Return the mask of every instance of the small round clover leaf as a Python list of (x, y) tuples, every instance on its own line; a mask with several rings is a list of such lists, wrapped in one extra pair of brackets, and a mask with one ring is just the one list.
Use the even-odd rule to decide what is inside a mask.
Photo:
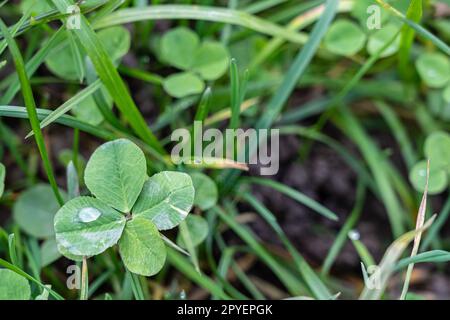
[(31, 295), (31, 289), (28, 280), (22, 276), (10, 270), (6, 269), (0, 269), (0, 300), (29, 300)]
[[(186, 220), (186, 224), (192, 244), (195, 247), (202, 243), (206, 238), (208, 234), (209, 230), (208, 222), (200, 216), (196, 215), (189, 215)], [(177, 237), (177, 242), (179, 246), (186, 249), (187, 247), (180, 232)]]
[[(424, 151), (425, 154), (430, 163), (430, 170), (428, 190), (429, 194), (436, 194), (440, 193), (446, 189), (448, 185), (450, 172), (450, 136), (448, 133), (441, 131), (437, 131), (428, 136), (425, 142)], [(417, 163), (411, 170), (409, 178), (416, 190), (423, 192), (426, 184), (427, 161), (424, 160)]]
[[(38, 184), (21, 193), (13, 207), (13, 216), (15, 221), (26, 233), (35, 237), (43, 239), (51, 237), (54, 235), (54, 228), (53, 223), (54, 217), (60, 206), (55, 197), (51, 186), (46, 184)], [(60, 190), (60, 193), (64, 199), (68, 199), (66, 193)]]
[(450, 78), (450, 62), (447, 56), (440, 53), (425, 53), (420, 55), (416, 62), (416, 67), (418, 72), (420, 76), (427, 86), (434, 88), (442, 88), (449, 82)]
[(346, 19), (340, 19), (335, 22), (331, 25), (327, 34), (325, 37), (324, 42), (325, 47), (331, 52), (337, 54), (345, 56), (351, 56), (355, 54), (363, 48), (366, 40), (366, 36), (362, 29), (358, 25), (351, 21)]
[(164, 34), (161, 40), (161, 58), (167, 63), (177, 68), (184, 70), (189, 70), (192, 65), (194, 56), (198, 48), (200, 41), (196, 33), (185, 27), (179, 27), (174, 29), (173, 29)]
[(172, 75), (166, 78), (163, 83), (163, 86), (166, 92), (172, 96), (178, 98), (180, 98), (194, 94), (199, 94), (204, 90), (205, 84), (198, 76), (191, 72), (185, 72)]
[(218, 189), (215, 183), (211, 178), (204, 174), (199, 172), (190, 174), (192, 179), (195, 191), (194, 205), (198, 207), (204, 211), (209, 209), (213, 207), (217, 203), (218, 195)]

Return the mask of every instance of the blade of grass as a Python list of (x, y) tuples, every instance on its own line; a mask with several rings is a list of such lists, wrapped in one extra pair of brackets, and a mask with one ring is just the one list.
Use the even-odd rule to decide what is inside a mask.
[(280, 37), (299, 44), (305, 44), (307, 37), (303, 34), (288, 30), (275, 24), (244, 12), (225, 8), (202, 6), (178, 5), (155, 5), (142, 8), (129, 8), (118, 10), (107, 16), (106, 16), (94, 22), (93, 27), (97, 29), (134, 22), (147, 20), (182, 19), (202, 20), (232, 24), (248, 28), (261, 33)]
[(256, 125), (257, 129), (270, 128), (271, 124), (275, 121), (299, 80), (309, 65), (318, 48), (320, 43), (335, 15), (339, 1), (335, 0), (328, 0), (325, 9), (318, 22), (315, 24), (308, 41), (294, 60), (277, 92), (270, 101), (264, 113), (258, 121)]
[(412, 257), (405, 258), (399, 261), (397, 265), (396, 270), (400, 270), (412, 264), (421, 263), (429, 263), (446, 262), (450, 261), (450, 252), (442, 250), (431, 250), (433, 251), (429, 251), (418, 254)]
[(265, 206), (249, 193), (243, 193), (243, 199), (251, 205), (264, 219), (273, 229), (292, 257), (297, 267), (300, 274), (302, 275), (303, 279), (308, 286), (315, 298), (325, 300), (329, 299), (332, 295), (332, 294), (303, 257), (295, 248), (293, 244), (289, 240), (279, 224), (278, 223), (275, 216)]
[[(54, 122), (63, 115), (70, 111), (73, 107), (77, 106), (77, 105), (96, 91), (101, 88), (102, 84), (100, 80), (98, 80), (93, 83), (84, 89), (79, 92), (50, 113), (46, 118), (42, 120), (40, 124), (40, 128), (42, 129)], [(31, 130), (26, 136), (25, 139), (30, 137), (34, 134)]]
[(337, 221), (338, 219), (337, 215), (316, 201), (310, 198), (304, 194), (288, 186), (273, 180), (262, 178), (253, 177), (251, 178), (244, 178), (243, 181), (245, 183), (253, 183), (269, 187), (288, 196), (309, 208), (321, 215), (327, 218), (332, 220)]
[[(158, 140), (152, 133), (133, 100), (111, 59), (108, 55), (104, 47), (93, 30), (88, 21), (82, 14), (80, 20), (80, 29), (74, 29), (73, 31), (84, 48), (87, 54), (91, 60), (96, 70), (99, 77), (105, 86), (121, 112), (128, 121), (138, 136), (144, 141), (161, 154), (166, 154)], [(51, 0), (61, 13), (65, 13), (68, 6), (73, 5), (73, 2), (68, 0)]]
[(450, 214), (450, 195), (446, 200), (445, 204), (437, 218), (435, 222), (430, 228), (423, 242), (422, 243), (421, 250), (425, 250), (430, 247), (432, 241), (436, 239), (438, 235), (439, 232), (447, 220)]
[[(72, 116), (64, 115), (60, 117), (54, 122), (70, 127), (76, 128), (84, 132), (88, 133), (105, 140), (111, 140), (117, 138), (114, 134), (108, 131), (81, 121)], [(0, 116), (16, 118), (29, 119), (29, 117), (26, 108), (22, 107), (14, 106), (0, 106)], [(49, 116), (51, 112), (51, 110), (37, 108), (36, 110), (38, 119), (42, 120)]]
[(410, 242), (414, 239), (418, 232), (422, 232), (428, 228), (433, 222), (436, 216), (433, 216), (419, 229), (408, 232), (404, 234), (392, 243), (386, 251), (378, 267), (378, 271), (371, 276), (379, 277), (377, 281), (378, 285), (373, 288), (369, 288), (366, 286), (360, 296), (359, 300), (376, 300), (380, 298), (385, 288), (390, 277), (395, 270), (395, 268), (397, 261)]
[(80, 300), (86, 300), (88, 299), (89, 285), (88, 266), (87, 265), (87, 259), (84, 255), (83, 259), (82, 264), (81, 287), (80, 292)]
[(229, 299), (228, 295), (224, 293), (221, 287), (208, 277), (202, 274), (199, 274), (186, 259), (173, 249), (167, 247), (167, 259), (176, 269), (184, 274), (194, 282), (212, 294), (216, 296), (220, 299)]
[(367, 163), (377, 184), (384, 205), (387, 211), (394, 236), (397, 237), (403, 233), (405, 229), (404, 222), (405, 217), (401, 215), (403, 211), (394, 189), (391, 183), (386, 166), (387, 161), (377, 146), (364, 130), (360, 123), (351, 112), (346, 108), (340, 108), (340, 114), (335, 116), (334, 121), (337, 125), (349, 138), (355, 142)]
[(50, 288), (46, 286), (36, 279), (25, 272), (21, 269), (0, 258), (0, 266), (1, 266), (10, 270), (18, 274), (31, 281), (40, 287), (44, 290), (46, 290), (57, 300), (64, 300), (64, 298), (56, 292)]
[[(416, 221), (416, 231), (421, 229), (424, 223), (427, 203), (428, 190), (429, 174), (429, 159), (427, 163), (427, 168), (426, 181), (423, 196), (420, 205)], [(412, 262), (408, 267), (401, 295), (399, 300), (404, 300), (408, 291), (409, 285), (410, 280), (414, 265)], [(418, 253), (422, 232), (418, 231), (417, 232), (414, 238), (413, 248), (410, 257), (414, 257)]]
[(299, 290), (302, 286), (297, 279), (272, 256), (261, 244), (257, 239), (256, 235), (252, 231), (238, 223), (235, 219), (226, 214), (221, 208), (215, 206), (214, 210), (223, 221), (245, 242), (252, 248), (254, 252), (275, 274), (289, 291), (292, 294), (300, 294)]
[(0, 19), (0, 28), (8, 44), (9, 49), (13, 58), (17, 73), (20, 80), (24, 100), (31, 126), (35, 134), (35, 138), (43, 163), (48, 179), (57, 200), (60, 205), (65, 204), (60, 194), (49, 158), (47, 152), (43, 136), (39, 126), (39, 122), (36, 110), (36, 106), (29, 80), (27, 76), (23, 59), (19, 49), (15, 41), (12, 37), (2, 19)]
[[(410, 79), (413, 72), (409, 66), (410, 58), (410, 52), (414, 39), (415, 33), (413, 28), (407, 28), (409, 27), (405, 25), (402, 27), (399, 53), (398, 57), (399, 61), (398, 71), (402, 75), (403, 79)], [(407, 12), (406, 17), (415, 23), (419, 23), (421, 19), (423, 12), (422, 6), (423, 0), (411, 0)]]
[(415, 31), (424, 38), (432, 42), (432, 43), (446, 54), (450, 56), (450, 47), (444, 42), (429, 31), (420, 25), (411, 20), (406, 17), (399, 11), (384, 1), (382, 0), (376, 0), (383, 8), (394, 14), (395, 18), (396, 17), (404, 23)]
[(357, 185), (356, 198), (355, 204), (348, 218), (345, 222), (334, 241), (324, 261), (321, 272), (324, 276), (328, 274), (336, 258), (343, 247), (347, 239), (348, 234), (350, 231), (356, 224), (360, 217), (365, 198), (366, 188), (364, 184), (359, 180)]

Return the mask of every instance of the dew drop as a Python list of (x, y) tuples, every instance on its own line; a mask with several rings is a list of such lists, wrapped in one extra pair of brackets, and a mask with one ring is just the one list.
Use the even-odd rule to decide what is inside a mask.
[(360, 238), (360, 233), (356, 230), (350, 230), (348, 233), (348, 237), (352, 240), (359, 240)]
[(96, 220), (100, 217), (101, 214), (99, 210), (96, 209), (91, 207), (86, 207), (88, 208), (84, 208), (79, 211), (78, 216), (82, 222), (89, 223), (87, 222), (92, 222)]

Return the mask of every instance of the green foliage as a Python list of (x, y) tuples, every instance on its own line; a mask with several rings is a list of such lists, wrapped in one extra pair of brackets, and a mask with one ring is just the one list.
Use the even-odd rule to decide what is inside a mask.
[(422, 79), (426, 85), (432, 88), (442, 88), (449, 82), (450, 78), (450, 61), (448, 57), (440, 53), (424, 53), (419, 56), (416, 62), (416, 67), (419, 74)]
[(198, 35), (189, 29), (182, 27), (178, 27), (164, 34), (161, 40), (160, 58), (163, 62), (187, 72), (173, 75), (165, 79), (163, 85), (167, 93), (176, 98), (181, 98), (189, 95), (201, 93), (205, 88), (204, 80), (215, 80), (221, 77), (226, 71), (228, 66), (229, 56), (228, 50), (221, 43), (213, 41), (205, 41), (201, 43)]
[(119, 242), (120, 254), (128, 270), (134, 273), (146, 276), (150, 276), (159, 272), (165, 263), (166, 257), (166, 249), (163, 241), (155, 225), (150, 221), (144, 218), (138, 216), (128, 222), (124, 232)]
[[(53, 224), (54, 216), (60, 207), (54, 196), (51, 186), (46, 184), (38, 184), (21, 193), (14, 204), (13, 209), (13, 214), (15, 222), (27, 233), (38, 238), (48, 238), (54, 236), (54, 229)], [(60, 191), (64, 199), (67, 197), (64, 192)]]
[(154, 175), (147, 179), (147, 168), (144, 154), (134, 143), (125, 139), (118, 139), (104, 144), (95, 151), (88, 162), (85, 172), (85, 181), (88, 188), (95, 197), (77, 197), (69, 201), (57, 212), (54, 222), (58, 250), (69, 259), (80, 260), (80, 256), (90, 256), (97, 255), (119, 242), (120, 251), (124, 264), (131, 272), (148, 276), (156, 274), (164, 265), (166, 250), (159, 231), (173, 228), (186, 218), (193, 204), (194, 198), (194, 188), (190, 176), (185, 173), (165, 171)]
[(105, 143), (93, 153), (86, 167), (85, 174), (85, 182), (91, 193), (103, 202), (122, 212), (130, 212), (139, 195), (146, 179), (146, 162), (144, 154), (135, 144), (128, 140), (124, 139), (120, 139), (111, 142)]
[(364, 46), (366, 40), (366, 36), (364, 32), (358, 25), (353, 22), (349, 20), (344, 19), (340, 19), (333, 23), (330, 27), (326, 36), (324, 40), (324, 44), (327, 49), (333, 53), (345, 56), (351, 56), (355, 54), (361, 50)]
[(194, 94), (200, 94), (204, 89), (205, 85), (203, 81), (192, 72), (185, 72), (181, 73), (178, 73), (170, 76), (165, 79), (163, 85), (167, 93), (174, 97), (179, 98)]
[(198, 207), (204, 211), (209, 209), (216, 205), (218, 198), (218, 191), (216, 183), (211, 178), (204, 174), (199, 172), (191, 173), (190, 175), (192, 179), (195, 191), (194, 205)]
[[(209, 230), (208, 224), (206, 220), (200, 216), (196, 215), (189, 215), (186, 219), (186, 224), (189, 234), (191, 242), (194, 247), (200, 245), (206, 238), (208, 234)], [(187, 248), (182, 236), (179, 232), (177, 239), (178, 245), (184, 248)]]
[[(437, 194), (442, 192), (447, 189), (450, 172), (450, 136), (447, 132), (437, 131), (428, 136), (425, 142), (424, 152), (430, 164), (429, 173), (429, 177), (428, 194)], [(410, 173), (410, 180), (416, 190), (423, 192), (426, 184), (427, 168), (427, 160), (424, 160), (417, 163), (412, 169)]]
[[(373, 55), (383, 48), (384, 45), (391, 40), (391, 39), (399, 30), (399, 26), (395, 24), (389, 23), (391, 24), (384, 25), (381, 29), (376, 31), (370, 35), (367, 45), (367, 50), (369, 54)], [(393, 43), (386, 48), (380, 56), (381, 58), (390, 56), (394, 54), (399, 50), (400, 42), (400, 37), (397, 37)]]
[(0, 300), (29, 300), (31, 295), (31, 291), (30, 286), (27, 279), (12, 271), (7, 269), (0, 269)]

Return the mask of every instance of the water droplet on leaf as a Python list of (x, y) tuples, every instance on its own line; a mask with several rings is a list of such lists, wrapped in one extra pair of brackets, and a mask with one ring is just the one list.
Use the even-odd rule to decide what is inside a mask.
[(88, 208), (84, 208), (79, 211), (78, 215), (81, 221), (86, 223), (95, 221), (96, 220), (100, 217), (101, 214), (99, 210), (96, 209), (91, 207), (86, 207)]

